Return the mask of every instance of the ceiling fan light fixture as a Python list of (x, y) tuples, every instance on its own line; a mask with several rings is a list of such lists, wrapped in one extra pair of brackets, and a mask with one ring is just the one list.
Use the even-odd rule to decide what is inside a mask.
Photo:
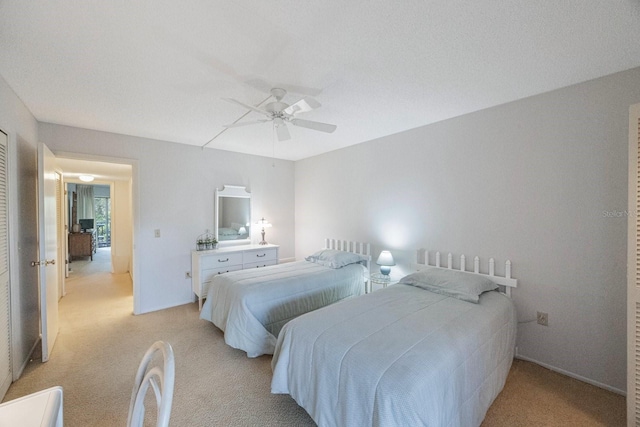
[[(283, 141), (291, 139), (291, 137), (288, 129), (286, 125), (282, 119), (274, 119), (274, 127), (277, 137), (279, 141)], [(277, 123), (277, 120), (279, 120), (280, 124)]]

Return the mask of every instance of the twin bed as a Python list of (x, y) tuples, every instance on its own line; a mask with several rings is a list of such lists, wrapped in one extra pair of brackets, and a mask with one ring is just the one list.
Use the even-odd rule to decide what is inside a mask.
[(215, 277), (210, 285), (200, 317), (211, 322), (224, 332), (225, 343), (233, 347), (245, 351), (248, 357), (255, 357), (265, 354), (273, 354), (277, 337), (284, 324), (300, 315), (345, 299), (364, 294), (369, 277), (370, 249), (369, 244), (326, 239), (325, 248), (309, 256), (305, 260), (253, 269), (230, 272)]
[(289, 393), (310, 415), (319, 426), (427, 426), (479, 426), (492, 402), (503, 388), (514, 354), (517, 321), (514, 306), (509, 297), (497, 291), (498, 284), (509, 288), (517, 285), (510, 277), (510, 264), (506, 264), (506, 277), (456, 271), (450, 268), (421, 266), (420, 271), (405, 277), (396, 285), (301, 316), (286, 324), (279, 335), (272, 361), (272, 393)]
[[(249, 357), (273, 353), (271, 392), (277, 394), (289, 394), (321, 426), (369, 425), (373, 426), (412, 425), (457, 426), (479, 426), (492, 403), (504, 386), (514, 355), (517, 322), (514, 306), (509, 296), (517, 281), (511, 278), (511, 263), (506, 262), (504, 276), (495, 275), (494, 262), (490, 259), (488, 275), (479, 273), (479, 259), (475, 259), (474, 272), (464, 272), (465, 258), (461, 257), (461, 271), (453, 270), (451, 254), (446, 267), (441, 267), (439, 252), (434, 265), (430, 265), (428, 252), (425, 264), (416, 265), (417, 272), (404, 277), (398, 284), (360, 297), (365, 288), (360, 269), (358, 290), (347, 296), (347, 291), (338, 290), (336, 271), (363, 267), (358, 262), (335, 268), (329, 267), (330, 275), (312, 279), (319, 264), (306, 260), (305, 280), (287, 274), (286, 269), (297, 270), (297, 266), (284, 264), (248, 272), (229, 273), (221, 276), (218, 285), (212, 284), (201, 317), (207, 318), (225, 332), (225, 341), (234, 347), (244, 349)], [(233, 284), (224, 277), (233, 275), (241, 276)]]

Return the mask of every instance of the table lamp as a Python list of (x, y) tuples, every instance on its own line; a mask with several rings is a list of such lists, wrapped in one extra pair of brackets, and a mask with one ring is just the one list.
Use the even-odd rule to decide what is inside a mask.
[(262, 241), (259, 242), (260, 245), (264, 245), (268, 244), (266, 240), (265, 239), (265, 228), (273, 227), (272, 226), (272, 224), (267, 221), (263, 218), (265, 217), (262, 218), (256, 222), (256, 225), (258, 225), (262, 227), (261, 231)]
[(395, 265), (395, 263), (392, 255), (389, 251), (385, 250), (380, 253), (380, 254), (376, 262), (376, 264), (381, 266), (380, 269), (381, 274), (388, 276), (390, 272), (391, 268), (390, 267)]

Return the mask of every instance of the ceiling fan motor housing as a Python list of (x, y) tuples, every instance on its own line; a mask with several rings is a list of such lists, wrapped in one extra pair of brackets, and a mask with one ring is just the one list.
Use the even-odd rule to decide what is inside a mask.
[(272, 102), (265, 105), (264, 109), (269, 112), (272, 113), (276, 113), (281, 112), (285, 109), (289, 107), (289, 105), (283, 102), (277, 101), (276, 102)]
[(286, 94), (288, 92), (284, 89), (280, 88), (272, 88), (270, 92), (278, 102), (281, 101)]

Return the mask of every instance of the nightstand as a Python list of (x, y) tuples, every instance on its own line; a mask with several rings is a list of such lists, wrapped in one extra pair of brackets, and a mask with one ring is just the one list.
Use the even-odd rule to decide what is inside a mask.
[(385, 288), (390, 285), (396, 284), (399, 280), (396, 280), (392, 277), (388, 275), (384, 275), (380, 273), (374, 273), (370, 275), (370, 279), (369, 292), (375, 291), (374, 286), (379, 287)]

